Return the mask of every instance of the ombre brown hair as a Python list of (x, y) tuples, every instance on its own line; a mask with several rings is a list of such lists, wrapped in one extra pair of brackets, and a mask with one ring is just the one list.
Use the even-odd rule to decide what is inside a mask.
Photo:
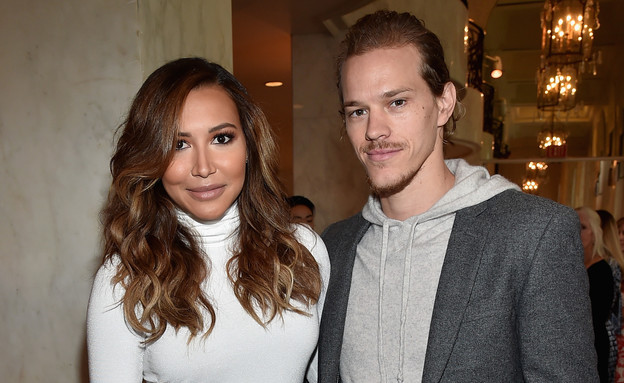
[[(394, 11), (381, 10), (374, 13), (363, 16), (350, 28), (340, 45), (337, 60), (337, 83), (341, 105), (344, 105), (341, 80), (343, 64), (350, 57), (364, 54), (376, 49), (391, 48), (398, 48), (409, 45), (416, 47), (421, 57), (421, 67), (417, 69), (435, 97), (442, 96), (446, 84), (452, 82), (444, 57), (443, 49), (439, 39), (436, 35), (425, 27), (423, 22), (410, 13), (398, 13)], [(445, 140), (453, 134), (456, 128), (456, 123), (464, 113), (464, 106), (457, 100), (451, 117), (444, 126), (444, 133), (443, 137)]]
[(173, 157), (178, 137), (180, 115), (187, 95), (194, 89), (207, 86), (219, 86), (228, 93), (237, 106), (246, 143), (248, 161), (243, 188), (237, 200), (240, 220), (237, 236), (237, 246), (228, 264), (228, 277), (232, 281), (234, 291), (243, 308), (260, 324), (264, 326), (285, 311), (307, 314), (291, 304), (291, 299), (307, 305), (316, 303), (320, 294), (321, 282), (318, 265), (308, 250), (296, 240), (289, 218), (287, 197), (277, 176), (278, 152), (274, 134), (264, 114), (233, 75), (219, 65), (200, 58), (183, 58), (165, 64), (148, 77), (133, 100), (125, 122), (121, 125), (115, 151), (110, 163), (112, 182), (106, 204), (101, 213), (103, 228), (104, 253), (103, 262), (117, 265), (117, 272), (111, 283), (121, 285), (125, 290), (121, 302), (126, 320), (135, 331), (146, 334), (146, 344), (157, 340), (170, 325), (177, 330), (185, 326), (191, 333), (189, 340), (200, 334), (209, 335), (218, 319), (213, 305), (201, 288), (201, 282), (210, 277), (209, 254), (203, 254), (194, 233), (178, 221), (176, 207), (164, 189), (161, 179)]

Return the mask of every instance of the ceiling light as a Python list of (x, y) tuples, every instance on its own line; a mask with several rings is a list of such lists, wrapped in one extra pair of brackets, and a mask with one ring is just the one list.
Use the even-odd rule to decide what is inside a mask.
[(265, 86), (270, 87), (279, 87), (283, 85), (283, 82), (279, 81), (270, 81), (265, 83)]

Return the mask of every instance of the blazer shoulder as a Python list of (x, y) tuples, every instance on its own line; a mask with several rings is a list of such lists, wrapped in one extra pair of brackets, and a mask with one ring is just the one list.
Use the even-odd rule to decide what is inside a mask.
[(334, 250), (339, 248), (341, 249), (354, 243), (352, 242), (358, 243), (361, 238), (370, 225), (370, 223), (364, 219), (361, 212), (358, 213), (344, 220), (332, 224), (324, 230), (321, 236), (327, 247), (331, 255)]
[(506, 213), (516, 215), (520, 215), (533, 216), (538, 215), (543, 217), (552, 216), (569, 217), (577, 218), (576, 212), (571, 208), (549, 199), (543, 197), (532, 195), (516, 190), (507, 190), (493, 197), (485, 202), (498, 215), (504, 216)]
[(361, 211), (356, 214), (348, 218), (334, 223), (329, 226), (325, 229), (321, 235), (324, 241), (330, 240), (337, 237), (341, 237), (345, 235), (362, 226), (367, 224), (367, 221), (363, 217)]

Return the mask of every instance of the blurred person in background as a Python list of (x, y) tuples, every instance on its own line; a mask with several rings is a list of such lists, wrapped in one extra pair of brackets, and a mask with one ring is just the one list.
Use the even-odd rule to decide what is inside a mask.
[(609, 377), (609, 366), (610, 344), (607, 326), (611, 314), (614, 297), (614, 283), (612, 270), (605, 258), (608, 251), (604, 244), (600, 217), (596, 211), (588, 207), (580, 207), (576, 209), (581, 225), (581, 239), (584, 250), (584, 262), (587, 270), (589, 282), (589, 291), (592, 309), (592, 316), (595, 338), (595, 346), (598, 358), (597, 365), (601, 383), (608, 383), (612, 382)]
[(308, 198), (299, 195), (295, 195), (288, 198), (288, 202), (291, 208), (290, 213), (291, 218), (291, 222), (297, 223), (306, 224), (314, 230), (315, 228), (314, 222), (315, 210), (315, 206)]

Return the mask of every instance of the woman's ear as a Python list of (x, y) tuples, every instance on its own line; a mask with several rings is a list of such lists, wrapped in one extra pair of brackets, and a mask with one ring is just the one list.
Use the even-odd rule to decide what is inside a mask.
[(441, 96), (437, 97), (438, 109), (438, 119), (437, 126), (443, 126), (451, 117), (455, 107), (456, 101), (456, 88), (452, 82), (447, 82), (444, 87), (443, 92)]

